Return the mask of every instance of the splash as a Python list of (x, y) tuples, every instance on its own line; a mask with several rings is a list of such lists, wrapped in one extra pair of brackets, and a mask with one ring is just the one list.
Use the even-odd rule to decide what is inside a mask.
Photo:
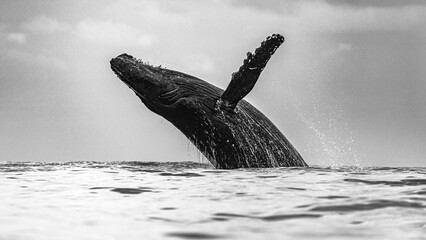
[(359, 161), (360, 157), (356, 149), (356, 142), (354, 137), (343, 106), (334, 96), (341, 94), (330, 83), (334, 80), (327, 74), (322, 73), (328, 69), (319, 70), (315, 66), (312, 71), (308, 71), (309, 79), (307, 89), (311, 98), (308, 100), (310, 108), (302, 108), (300, 103), (296, 103), (295, 106), (301, 119), (316, 138), (319, 145), (317, 151), (320, 155), (319, 160), (322, 165), (328, 165), (337, 168), (347, 165), (351, 165), (357, 168), (361, 168)]

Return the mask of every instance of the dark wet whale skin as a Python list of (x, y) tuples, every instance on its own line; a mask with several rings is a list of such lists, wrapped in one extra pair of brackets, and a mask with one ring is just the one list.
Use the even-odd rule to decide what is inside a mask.
[(124, 83), (129, 86), (150, 110), (164, 117), (182, 132), (203, 154), (216, 168), (230, 169), (235, 168), (293, 167), (303, 167), (308, 166), (297, 151), (287, 139), (269, 119), (245, 100), (240, 100), (233, 110), (228, 110), (220, 107), (221, 97), (225, 91), (215, 86), (195, 77), (175, 71), (149, 65), (126, 54), (123, 54), (111, 60), (111, 68)]

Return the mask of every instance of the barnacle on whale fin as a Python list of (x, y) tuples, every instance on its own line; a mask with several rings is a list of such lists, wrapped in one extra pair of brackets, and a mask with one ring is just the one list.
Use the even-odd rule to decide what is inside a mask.
[(261, 44), (254, 52), (254, 54), (248, 51), (246, 59), (244, 59), (243, 64), (238, 71), (233, 73), (232, 76), (231, 81), (227, 88), (221, 97), (221, 101), (217, 103), (220, 104), (219, 108), (226, 110), (231, 111), (235, 108), (239, 101), (242, 99), (251, 91), (260, 75), (269, 60), (276, 50), (284, 41), (284, 37), (279, 34), (274, 34), (267, 37)]

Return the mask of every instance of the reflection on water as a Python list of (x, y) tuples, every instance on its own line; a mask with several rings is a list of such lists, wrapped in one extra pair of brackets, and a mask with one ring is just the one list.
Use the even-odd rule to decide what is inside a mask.
[(74, 162), (70, 163), (0, 163), (0, 239), (200, 239), (392, 239), (423, 239), (426, 234), (426, 168), (323, 168), (319, 167), (297, 168), (214, 170), (207, 165), (189, 162), (171, 163), (124, 162), (107, 163), (94, 162)]

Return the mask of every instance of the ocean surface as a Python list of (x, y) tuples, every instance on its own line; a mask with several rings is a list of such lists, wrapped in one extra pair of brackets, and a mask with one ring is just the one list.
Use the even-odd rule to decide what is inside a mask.
[(63, 239), (97, 239), (101, 240), (118, 239), (328, 239), (426, 239), (426, 168), (366, 168), (344, 167), (334, 168), (326, 167), (216, 170), (205, 164), (189, 162), (172, 163), (122, 162), (107, 163), (95, 162), (73, 162), (69, 163), (0, 163), (0, 240)]

